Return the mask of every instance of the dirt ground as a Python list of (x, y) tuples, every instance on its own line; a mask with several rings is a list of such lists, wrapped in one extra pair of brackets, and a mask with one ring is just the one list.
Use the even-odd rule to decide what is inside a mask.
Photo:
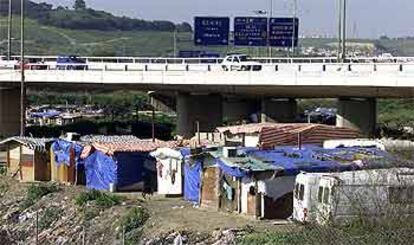
[[(167, 198), (155, 195), (145, 201), (140, 193), (121, 193), (117, 194), (128, 198), (119, 205), (100, 211), (85, 224), (82, 218), (86, 215), (74, 204), (74, 198), (81, 192), (85, 191), (86, 187), (74, 186), (60, 186), (60, 191), (43, 197), (32, 206), (27, 209), (21, 210), (19, 206), (25, 198), (28, 185), (0, 175), (0, 231), (14, 244), (18, 243), (27, 244), (34, 242), (35, 226), (35, 213), (39, 212), (40, 217), (44, 216), (46, 210), (59, 208), (59, 218), (51, 223), (49, 228), (39, 230), (40, 244), (77, 244), (82, 241), (82, 229), (85, 229), (87, 234), (85, 239), (88, 244), (120, 244), (119, 237), (119, 220), (133, 207), (142, 206), (148, 210), (149, 217), (142, 229), (142, 240), (159, 242), (145, 242), (141, 244), (166, 244), (164, 239), (169, 236), (175, 237), (179, 234), (185, 234), (190, 245), (195, 240), (204, 242), (196, 244), (210, 244), (215, 234), (229, 230), (269, 231), (287, 229), (293, 225), (285, 221), (262, 221), (241, 215), (230, 213), (225, 213), (197, 207), (179, 198)], [(90, 212), (93, 207), (85, 208)]]
[(150, 218), (147, 222), (144, 231), (145, 236), (152, 237), (164, 233), (174, 231), (178, 232), (183, 231), (189, 231), (199, 233), (210, 233), (218, 230), (222, 230), (247, 227), (252, 230), (266, 231), (264, 230), (273, 231), (287, 229), (294, 225), (285, 220), (258, 220), (254, 218), (238, 214), (219, 212), (214, 210), (197, 207), (190, 203), (179, 198), (166, 198), (162, 196), (154, 196), (149, 200), (142, 201), (142, 205), (148, 209), (150, 213)]

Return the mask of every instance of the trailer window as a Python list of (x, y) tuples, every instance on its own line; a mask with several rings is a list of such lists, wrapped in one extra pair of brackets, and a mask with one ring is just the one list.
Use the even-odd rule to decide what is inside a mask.
[(296, 184), (295, 187), (295, 191), (294, 195), (297, 200), (298, 198), (299, 188), (299, 184)]
[(304, 185), (300, 185), (299, 188), (299, 198), (297, 199), (301, 200), (304, 200)]
[(323, 189), (323, 187), (319, 187), (318, 194), (318, 202), (322, 203)]
[(329, 200), (330, 190), (329, 188), (324, 188), (323, 197), (323, 203), (325, 204), (329, 204)]

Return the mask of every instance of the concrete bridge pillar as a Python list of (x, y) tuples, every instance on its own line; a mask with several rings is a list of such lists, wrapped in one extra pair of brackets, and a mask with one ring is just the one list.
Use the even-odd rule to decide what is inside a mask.
[(260, 121), (259, 115), (260, 113), (260, 101), (254, 99), (232, 98), (227, 98), (223, 103), (223, 118), (224, 122), (233, 124), (234, 123), (256, 123)]
[(185, 138), (190, 138), (194, 136), (197, 129), (197, 121), (199, 124), (200, 132), (207, 132), (214, 131), (214, 129), (222, 124), (223, 116), (223, 112), (222, 99), (221, 95), (217, 94), (201, 95), (197, 95), (185, 93), (179, 93), (177, 96), (177, 102), (176, 106), (177, 114), (177, 135), (183, 136)]
[(295, 99), (285, 99), (267, 98), (263, 98), (261, 104), (261, 122), (274, 122), (285, 123), (294, 122), (296, 118), (297, 110), (297, 103)]
[(376, 125), (377, 117), (377, 112), (376, 99), (374, 98), (357, 99), (345, 98), (338, 99), (337, 126), (343, 127), (352, 128), (362, 131), (361, 132), (364, 136), (371, 137), (375, 136)]
[(5, 89), (0, 87), (0, 138), (5, 137), (19, 135), (20, 127), (20, 89)]

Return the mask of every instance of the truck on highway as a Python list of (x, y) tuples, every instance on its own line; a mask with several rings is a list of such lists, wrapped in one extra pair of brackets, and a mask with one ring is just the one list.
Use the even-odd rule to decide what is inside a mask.
[(58, 56), (56, 62), (56, 69), (59, 70), (88, 70), (88, 65), (87, 65), (85, 60), (77, 56), (73, 55), (68, 55), (70, 56)]

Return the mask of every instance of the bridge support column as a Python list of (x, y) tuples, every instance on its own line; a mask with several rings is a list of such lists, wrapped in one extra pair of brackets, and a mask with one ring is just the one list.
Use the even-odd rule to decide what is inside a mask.
[(4, 89), (0, 87), (0, 138), (3, 137), (18, 135), (20, 130), (20, 89)]
[(214, 131), (214, 129), (222, 124), (223, 112), (222, 99), (221, 95), (216, 94), (204, 95), (192, 95), (184, 93), (179, 93), (177, 96), (177, 103), (176, 107), (177, 111), (177, 134), (186, 138), (192, 138), (197, 130), (197, 121), (199, 124), (200, 132), (207, 132)]
[(263, 98), (261, 104), (261, 122), (278, 122), (283, 123), (294, 122), (296, 118), (297, 110), (297, 103), (295, 99), (283, 99)]
[(377, 118), (377, 114), (376, 99), (374, 98), (358, 99), (342, 98), (338, 100), (337, 126), (357, 129), (361, 131), (362, 134), (368, 137), (372, 137), (375, 136), (376, 124)]
[(259, 115), (260, 109), (260, 105), (259, 101), (250, 99), (236, 98), (227, 98), (223, 103), (223, 120), (227, 123), (240, 123), (244, 122), (249, 123), (256, 123), (260, 121)]

